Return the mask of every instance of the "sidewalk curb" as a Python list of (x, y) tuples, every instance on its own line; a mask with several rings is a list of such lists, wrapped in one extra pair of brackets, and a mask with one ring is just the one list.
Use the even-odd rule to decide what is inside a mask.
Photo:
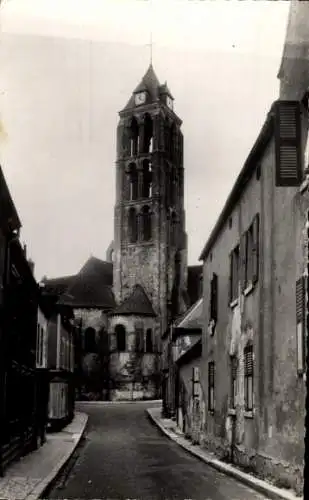
[(41, 498), (46, 492), (52, 483), (56, 478), (63, 470), (75, 451), (83, 436), (85, 432), (86, 427), (88, 420), (88, 415), (82, 412), (78, 412), (83, 414), (85, 417), (82, 430), (77, 434), (74, 435), (74, 444), (72, 447), (56, 466), (52, 470), (45, 479), (44, 479), (38, 484), (35, 487), (25, 498), (24, 500), (37, 500)]
[(170, 439), (175, 442), (184, 449), (210, 466), (227, 475), (250, 487), (256, 491), (272, 499), (279, 500), (303, 500), (303, 497), (298, 497), (287, 491), (283, 491), (276, 487), (271, 485), (260, 479), (251, 476), (237, 469), (231, 465), (209, 457), (205, 456), (201, 448), (191, 444), (191, 443), (185, 441), (185, 438), (178, 436), (173, 432), (166, 429), (156, 417), (151, 413), (151, 409), (146, 409), (146, 413), (151, 422), (158, 427), (161, 432)]

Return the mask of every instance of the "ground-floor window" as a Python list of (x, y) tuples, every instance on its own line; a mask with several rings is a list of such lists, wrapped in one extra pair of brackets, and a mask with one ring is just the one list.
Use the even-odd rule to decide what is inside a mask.
[(244, 360), (245, 368), (244, 372), (245, 376), (245, 411), (253, 411), (253, 345), (248, 345), (244, 350)]

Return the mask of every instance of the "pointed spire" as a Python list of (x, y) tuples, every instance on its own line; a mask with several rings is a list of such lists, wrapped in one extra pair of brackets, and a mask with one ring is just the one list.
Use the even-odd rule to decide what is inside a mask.
[(291, 0), (290, 7), (285, 40), (282, 58), (278, 76), (280, 80), (280, 99), (301, 100), (309, 87), (309, 65), (308, 61), (309, 45), (309, 31), (308, 27), (309, 11), (309, 2), (305, 2), (297, 0)]

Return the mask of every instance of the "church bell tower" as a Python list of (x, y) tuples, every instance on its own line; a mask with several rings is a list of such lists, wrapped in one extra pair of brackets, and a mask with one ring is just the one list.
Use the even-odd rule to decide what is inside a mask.
[(184, 311), (186, 306), (184, 302), (187, 274), (187, 240), (185, 230), (183, 147), (182, 122), (173, 109), (174, 99), (166, 84), (160, 84), (151, 64), (123, 110), (119, 114), (120, 118), (117, 130), (116, 187), (114, 241), (114, 293), (118, 305), (126, 300), (136, 285), (141, 286), (148, 297), (157, 316), (157, 336), (163, 333), (172, 318)]

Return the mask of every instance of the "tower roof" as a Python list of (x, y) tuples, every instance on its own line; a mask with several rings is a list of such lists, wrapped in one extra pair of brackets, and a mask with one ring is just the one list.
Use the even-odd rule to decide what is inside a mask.
[(158, 101), (161, 94), (166, 93), (171, 97), (172, 97), (171, 93), (168, 88), (166, 83), (161, 85), (155, 72), (152, 64), (150, 64), (145, 74), (140, 82), (134, 90), (133, 93), (124, 109), (125, 110), (135, 107), (134, 94), (145, 91), (148, 93), (148, 102), (154, 102)]
[(291, 0), (284, 46), (280, 68), (278, 73), (278, 77), (280, 81), (280, 99), (301, 100), (309, 86), (309, 72), (308, 61), (309, 39), (308, 21), (309, 11), (309, 2), (301, 2), (298, 0)]
[(141, 285), (136, 285), (133, 290), (131, 294), (124, 302), (114, 309), (114, 311), (110, 314), (117, 315), (127, 315), (146, 316), (150, 316), (155, 317), (156, 315), (154, 311), (151, 303), (144, 289)]

